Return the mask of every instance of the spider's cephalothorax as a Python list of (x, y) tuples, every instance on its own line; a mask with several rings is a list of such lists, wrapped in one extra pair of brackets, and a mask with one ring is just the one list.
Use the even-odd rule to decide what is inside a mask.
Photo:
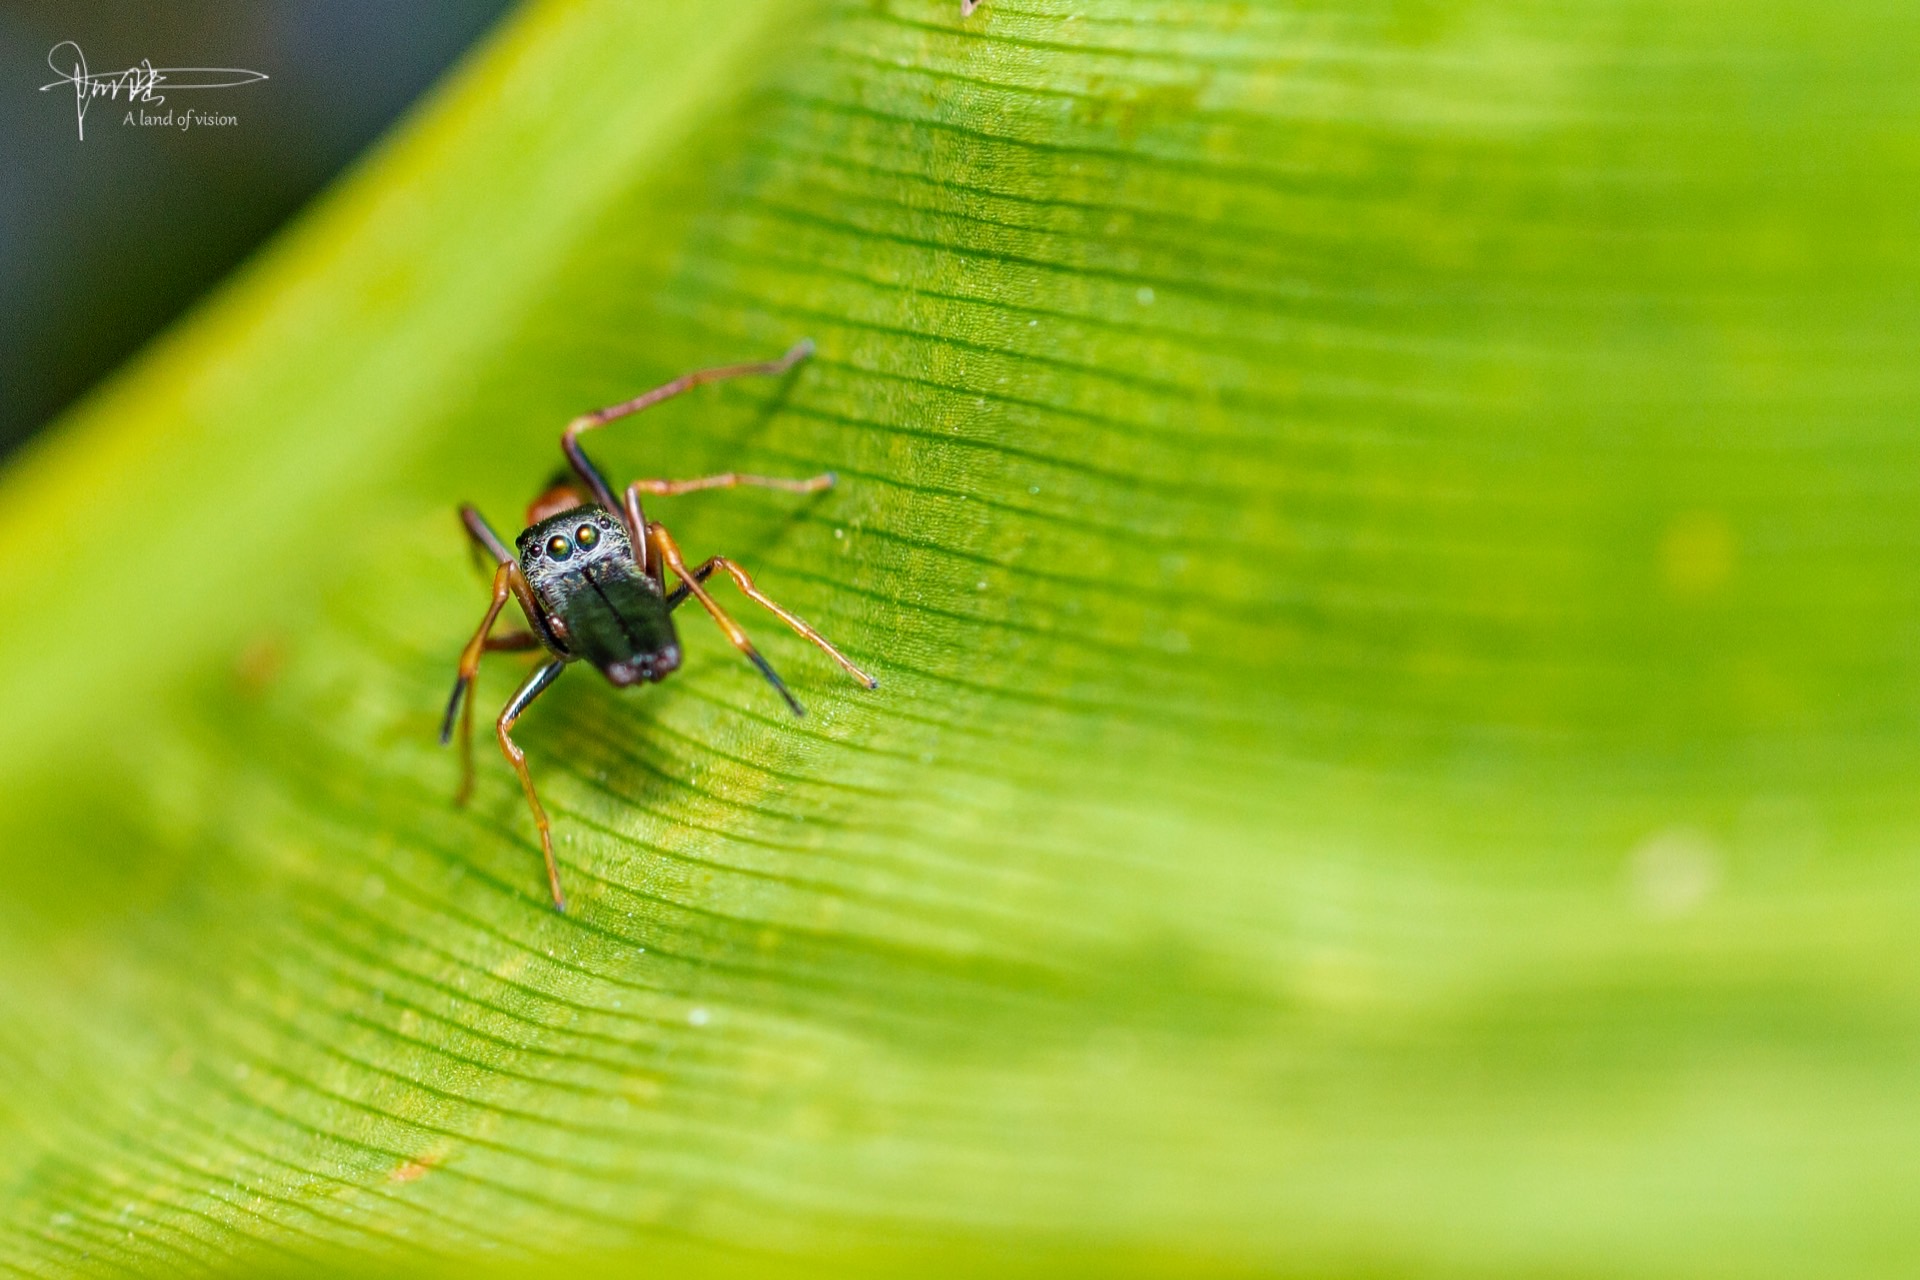
[[(814, 492), (833, 485), (831, 473), (800, 481), (730, 473), (685, 480), (642, 479), (628, 485), (620, 501), (579, 444), (579, 435), (709, 381), (738, 376), (784, 374), (813, 350), (804, 340), (775, 361), (696, 371), (623, 403), (575, 418), (562, 434), (562, 450), (585, 495), (563, 480), (536, 499), (514, 554), (474, 506), (460, 509), (466, 532), (496, 563), (490, 607), (464, 651), (440, 735), (443, 743), (461, 726), (463, 772), (460, 798), (463, 802), (471, 787), (471, 688), (484, 651), (544, 649), (548, 660), (530, 674), (496, 720), (500, 747), (519, 777), (539, 833), (554, 906), (565, 908), (550, 826), (511, 728), (528, 705), (574, 661), (585, 660), (616, 686), (659, 681), (679, 668), (682, 654), (671, 614), (689, 596), (698, 600), (736, 647), (755, 664), (797, 716), (801, 707), (742, 631), (702, 586), (711, 574), (724, 571), (749, 598), (767, 608), (871, 689), (878, 683), (805, 623), (761, 593), (739, 565), (717, 556), (690, 570), (668, 530), (644, 516), (640, 498), (746, 485), (798, 492)], [(494, 623), (510, 597), (516, 600), (531, 629), (494, 636)], [(665, 583), (668, 571), (679, 581), (670, 591)]]
[(661, 680), (680, 666), (678, 636), (660, 585), (642, 569), (634, 554), (633, 545), (621, 522), (600, 506), (582, 505), (548, 517), (521, 533), (517, 540), (521, 568), (543, 611), (565, 637), (560, 646), (571, 657), (589, 662), (616, 686)]

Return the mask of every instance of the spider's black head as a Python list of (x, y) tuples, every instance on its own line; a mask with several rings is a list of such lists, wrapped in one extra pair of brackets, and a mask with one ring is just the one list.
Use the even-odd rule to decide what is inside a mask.
[(601, 507), (583, 504), (547, 517), (522, 532), (517, 540), (522, 569), (546, 613), (557, 622), (572, 656), (586, 659), (616, 686), (658, 681), (680, 667), (681, 655), (672, 621), (658, 584), (640, 569), (624, 525)]
[(603, 571), (634, 566), (633, 550), (623, 524), (602, 508), (594, 505), (579, 505), (544, 518), (523, 531), (516, 540), (522, 568), (536, 592), (546, 597), (548, 588), (582, 578), (593, 570)]

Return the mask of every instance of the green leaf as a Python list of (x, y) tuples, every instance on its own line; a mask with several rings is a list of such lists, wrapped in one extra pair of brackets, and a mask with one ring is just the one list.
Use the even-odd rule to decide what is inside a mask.
[[(351, 180), (9, 473), (0, 489), (0, 1269), (13, 1273), (632, 1267), (1134, 1272), (1628, 1276), (1910, 1274), (1915, 1262), (1920, 791), (1920, 360), (1920, 9), (1886, 0), (1044, 2), (707, 3), (532, 7)], [(596, 454), (619, 476), (839, 472), (830, 494), (703, 494), (654, 503), (692, 557), (725, 552), (882, 678), (871, 694), (742, 600), (737, 613), (811, 710), (797, 723), (702, 618), (683, 613), (689, 661), (671, 683), (623, 692), (575, 670), (521, 722), (574, 905), (548, 908), (531, 818), (485, 737), (473, 805), (455, 809), (456, 760), (433, 742), (454, 659), (486, 599), (451, 513), (471, 498), (505, 529), (557, 464), (560, 424), (695, 366), (774, 355), (805, 334), (820, 353), (788, 380), (713, 387), (601, 433)], [(504, 702), (524, 659), (499, 654), (481, 677), (483, 707)]]

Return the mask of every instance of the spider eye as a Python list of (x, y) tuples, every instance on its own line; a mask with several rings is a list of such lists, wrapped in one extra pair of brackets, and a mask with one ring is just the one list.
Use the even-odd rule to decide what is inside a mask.
[(572, 554), (573, 546), (565, 536), (556, 534), (547, 541), (545, 548), (548, 556), (555, 561), (561, 561), (566, 559)]
[(584, 524), (576, 531), (575, 542), (581, 549), (589, 549), (596, 545), (599, 539), (599, 530), (592, 524)]

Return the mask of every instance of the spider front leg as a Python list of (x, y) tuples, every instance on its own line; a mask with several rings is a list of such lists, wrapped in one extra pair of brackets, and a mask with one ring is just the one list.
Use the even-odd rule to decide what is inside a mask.
[(552, 843), (550, 822), (538, 797), (526, 763), (525, 752), (510, 737), (511, 727), (537, 696), (552, 684), (565, 669), (566, 661), (555, 659), (534, 670), (499, 715), (496, 725), (497, 738), (502, 751), (518, 776), (537, 826), (554, 906), (562, 913), (567, 909)]
[(648, 524), (648, 538), (663, 564), (681, 580), (673, 602), (677, 604), (688, 592), (697, 598), (731, 642), (755, 665), (781, 695), (796, 716), (804, 715), (804, 710), (741, 629), (701, 585), (716, 567), (727, 573), (746, 596), (771, 611), (798, 634), (817, 646), (869, 689), (877, 688), (877, 680), (850, 660), (808, 624), (760, 592), (744, 569), (723, 557), (713, 557), (696, 571), (687, 566), (671, 534), (658, 522)]
[(457, 713), (460, 727), (461, 780), (455, 795), (455, 805), (464, 806), (471, 794), (474, 775), (472, 748), (472, 688), (483, 652), (532, 650), (541, 646), (540, 638), (531, 631), (518, 631), (496, 636), (490, 634), (509, 594), (516, 596), (531, 620), (534, 600), (520, 568), (499, 537), (476, 508), (468, 504), (460, 509), (462, 524), (476, 548), (487, 551), (497, 560), (490, 603), (482, 622), (463, 651), (456, 680), (441, 726), (440, 741), (443, 746), (449, 744)]
[[(601, 472), (586, 455), (578, 439), (582, 434), (641, 411), (707, 383), (749, 376), (782, 376), (813, 353), (814, 345), (810, 339), (801, 339), (778, 359), (696, 370), (625, 401), (584, 414), (572, 420), (562, 433), (562, 451), (597, 503), (610, 511), (615, 510), (616, 498)], [(629, 532), (637, 554), (645, 554), (645, 526), (631, 510), (628, 514)], [(630, 504), (635, 502), (631, 488), (628, 494)]]

